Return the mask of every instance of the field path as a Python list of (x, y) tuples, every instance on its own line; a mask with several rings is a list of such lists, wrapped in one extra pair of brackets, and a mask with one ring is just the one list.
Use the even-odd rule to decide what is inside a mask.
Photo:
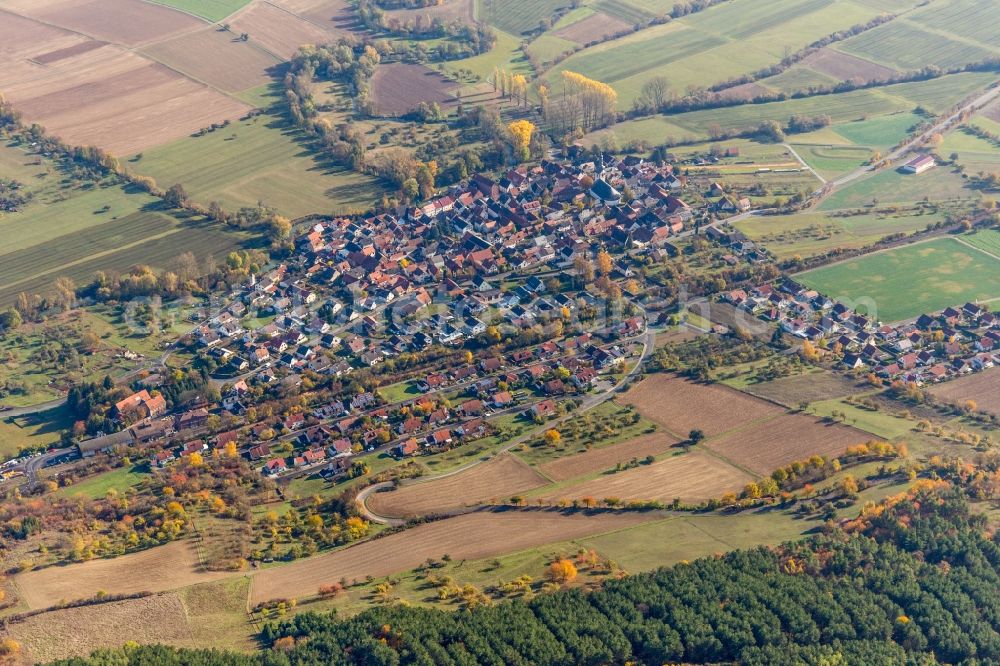
[[(611, 399), (617, 392), (641, 371), (647, 359), (655, 348), (655, 333), (650, 329), (648, 319), (641, 307), (637, 305), (643, 313), (646, 323), (646, 331), (640, 336), (634, 336), (632, 340), (641, 337), (643, 344), (643, 350), (636, 364), (618, 383), (601, 393), (585, 396), (581, 404), (578, 408), (535, 428), (530, 429), (511, 440), (496, 452), (448, 472), (434, 476), (418, 478), (410, 483), (426, 483), (456, 475), (499, 456), (538, 435), (541, 431), (556, 427), (564, 422), (596, 407)], [(367, 505), (367, 499), (373, 492), (392, 486), (391, 482), (370, 485), (361, 490), (356, 499), (360, 511), (368, 520), (391, 525), (403, 525), (406, 521), (374, 513)]]
[(953, 239), (971, 249), (976, 250), (1000, 262), (1000, 257), (985, 249), (972, 244), (959, 237), (956, 237)]
[(810, 172), (825, 185), (828, 181), (809, 165), (806, 162), (795, 150), (790, 144), (784, 142), (783, 146), (791, 152), (791, 153), (801, 164), (805, 168)]

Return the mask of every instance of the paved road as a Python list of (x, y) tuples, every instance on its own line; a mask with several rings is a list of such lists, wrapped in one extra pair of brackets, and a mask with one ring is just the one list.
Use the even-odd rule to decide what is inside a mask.
[(808, 164), (795, 150), (790, 144), (784, 143), (783, 146), (790, 151), (793, 156), (798, 160), (798, 162), (824, 184), (826, 184), (827, 180)]
[[(512, 439), (496, 452), (448, 472), (432, 476), (421, 477), (407, 484), (424, 483), (449, 477), (463, 472), (475, 466), (491, 460), (538, 435), (539, 432), (555, 427), (565, 422), (610, 400), (620, 388), (641, 372), (646, 361), (655, 348), (655, 332), (650, 329), (647, 315), (646, 330), (642, 335), (627, 339), (626, 342), (642, 339), (643, 349), (635, 366), (617, 384), (602, 392), (584, 396), (580, 406), (565, 414), (540, 426), (531, 429)], [(406, 524), (405, 520), (375, 514), (367, 507), (366, 500), (373, 493), (392, 486), (390, 481), (369, 486), (360, 491), (356, 499), (360, 511), (365, 518), (371, 521), (394, 526)]]
[[(988, 104), (1000, 95), (1000, 86), (988, 90), (978, 97), (965, 104), (947, 118), (941, 120), (931, 127), (898, 148), (886, 155), (884, 159), (887, 164), (891, 164), (925, 141), (932, 135), (946, 129), (965, 112), (975, 110)], [(823, 193), (815, 200), (814, 205), (831, 194), (835, 189), (875, 170), (873, 166), (865, 165), (825, 185)]]

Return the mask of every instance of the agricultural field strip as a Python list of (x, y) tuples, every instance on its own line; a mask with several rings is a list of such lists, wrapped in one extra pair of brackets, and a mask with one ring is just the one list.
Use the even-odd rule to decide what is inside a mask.
[(974, 244), (968, 242), (960, 237), (954, 237), (954, 241), (955, 240), (965, 246), (983, 253), (984, 254), (999, 262), (1000, 262), (1000, 257), (992, 252), (984, 248)]

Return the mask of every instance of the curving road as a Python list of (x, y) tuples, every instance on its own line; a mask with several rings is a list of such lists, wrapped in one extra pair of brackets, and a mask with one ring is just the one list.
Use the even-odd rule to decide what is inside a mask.
[[(637, 363), (618, 383), (602, 392), (584, 396), (579, 407), (557, 418), (525, 432), (512, 439), (494, 453), (471, 462), (445, 473), (416, 479), (405, 485), (431, 482), (459, 474), (475, 466), (491, 460), (538, 435), (539, 432), (559, 425), (583, 412), (590, 410), (610, 400), (619, 389), (642, 371), (646, 361), (655, 348), (655, 332), (649, 328), (649, 322), (645, 311), (638, 305), (642, 311), (647, 325), (645, 333), (623, 340), (628, 341), (642, 340), (643, 348)], [(371, 511), (367, 505), (367, 498), (373, 493), (392, 486), (392, 482), (384, 482), (368, 486), (360, 491), (356, 499), (360, 512), (367, 520), (392, 526), (404, 525), (407, 521), (402, 519), (379, 515)]]

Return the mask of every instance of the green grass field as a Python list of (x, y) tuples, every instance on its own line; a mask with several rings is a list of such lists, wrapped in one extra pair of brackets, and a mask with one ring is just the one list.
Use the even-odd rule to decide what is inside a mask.
[(870, 159), (872, 152), (869, 148), (862, 146), (840, 146), (805, 144), (792, 144), (799, 156), (811, 167), (824, 177), (830, 179), (851, 171), (866, 163)]
[(71, 497), (79, 495), (94, 499), (103, 497), (112, 489), (121, 494), (127, 490), (140, 484), (150, 476), (148, 464), (125, 466), (93, 476), (70, 486), (60, 488), (57, 493), (66, 497)]
[(571, 8), (572, 3), (568, 0), (477, 0), (477, 15), (478, 19), (495, 26), (501, 30), (514, 35), (519, 35), (537, 28), (542, 20), (552, 17), (558, 10)]
[(60, 408), (36, 414), (17, 417), (10, 417), (0, 420), (0, 461), (16, 456), (21, 449), (28, 448), (45, 447), (58, 443), (60, 439), (61, 432), (72, 425), (72, 418), (68, 411)]
[(327, 166), (316, 159), (309, 147), (298, 141), (301, 133), (266, 115), (236, 122), (227, 127), (200, 137), (188, 137), (144, 153), (132, 166), (136, 170), (154, 177), (158, 182), (166, 184), (181, 182), (193, 199), (204, 202), (218, 200), (227, 208), (256, 205), (258, 200), (292, 218), (308, 214), (359, 211), (369, 208), (384, 191), (377, 179), (338, 167)]
[(1000, 261), (950, 238), (940, 238), (873, 254), (798, 274), (795, 278), (823, 293), (873, 314), (882, 321), (890, 322), (903, 320), (974, 300), (988, 300), (1000, 296)]
[[(675, 91), (683, 91), (689, 86), (704, 86), (750, 72), (777, 62), (789, 51), (794, 51), (836, 30), (867, 20), (878, 14), (876, 10), (849, 0), (834, 4), (826, 0), (734, 0), (665, 24), (652, 26), (617, 40), (602, 43), (573, 55), (546, 75), (554, 83), (560, 70), (571, 70), (610, 84), (619, 92), (621, 106), (628, 106), (639, 94), (643, 83), (656, 74), (664, 76)], [(641, 18), (629, 12), (614, 11), (623, 3), (598, 4), (594, 6), (634, 23)]]
[(869, 146), (877, 148), (883, 148), (893, 146), (909, 133), (911, 129), (922, 121), (922, 117), (911, 112), (900, 112), (889, 115), (877, 116), (870, 119), (838, 124), (832, 128), (835, 133), (858, 145)]
[(218, 21), (232, 14), (248, 4), (250, 0), (151, 0), (154, 2), (175, 8), (195, 15), (214, 22)]
[(960, 237), (961, 241), (980, 249), (999, 258), (1000, 258), (1000, 231), (993, 229), (986, 229), (973, 234)]
[(917, 69), (929, 65), (944, 67), (958, 66), (965, 63), (982, 61), (996, 54), (996, 50), (957, 38), (950, 38), (937, 31), (933, 32), (905, 19), (899, 19), (848, 39), (834, 46), (836, 50), (855, 55), (901, 69)]
[(221, 256), (250, 242), (249, 235), (166, 209), (160, 200), (134, 188), (108, 183), (79, 182), (63, 172), (58, 164), (9, 143), (0, 143), (0, 177), (14, 178), (24, 183), (35, 198), (21, 211), (0, 216), (0, 235), (6, 239), (0, 249), (0, 304), (11, 304), (19, 292), (40, 293), (48, 290), (57, 277), (68, 276), (81, 285), (90, 281), (97, 270), (127, 270), (136, 264), (146, 264), (159, 268), (186, 250), (193, 250), (200, 259), (210, 254)]
[(917, 214), (912, 211), (905, 211), (897, 215), (880, 215), (870, 214), (847, 217), (835, 217), (815, 212), (786, 215), (757, 217), (738, 221), (735, 226), (753, 239), (762, 243), (781, 260), (795, 256), (808, 257), (827, 252), (835, 248), (860, 248), (871, 244), (890, 234), (901, 233), (910, 234), (944, 219), (944, 212)]
[(875, 200), (879, 204), (923, 201), (974, 200), (980, 197), (976, 191), (967, 188), (964, 180), (946, 167), (940, 166), (919, 175), (905, 174), (893, 169), (885, 169), (868, 176), (860, 178), (835, 191), (819, 205), (818, 210), (831, 210), (855, 208), (871, 205)]

